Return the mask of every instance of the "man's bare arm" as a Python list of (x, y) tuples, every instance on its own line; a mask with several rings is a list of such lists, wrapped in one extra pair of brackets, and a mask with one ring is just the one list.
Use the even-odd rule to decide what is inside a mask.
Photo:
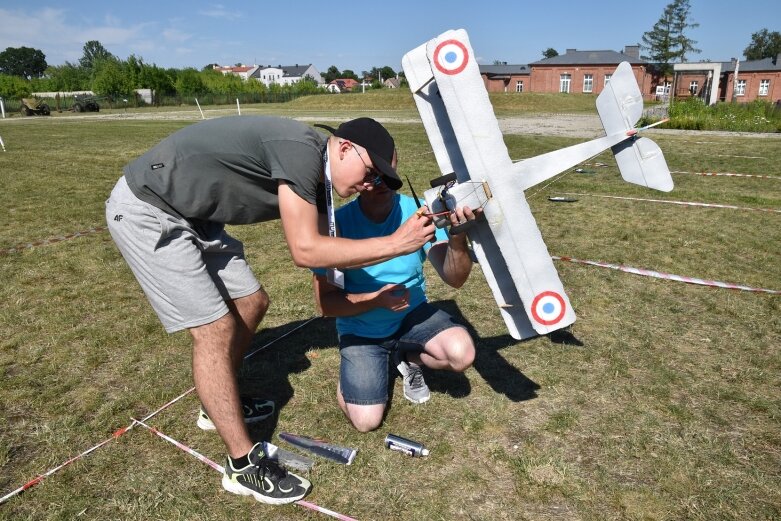
[(282, 224), (288, 246), (295, 264), (302, 267), (321, 267), (352, 268), (372, 265), (417, 250), (433, 237), (435, 228), (430, 218), (416, 214), (406, 221), (390, 236), (360, 240), (353, 240), (323, 235), (318, 231), (318, 214), (315, 206), (302, 199), (284, 182), (279, 183), (279, 205)]
[(366, 293), (348, 293), (328, 283), (324, 276), (314, 275), (313, 280), (314, 297), (318, 311), (324, 316), (335, 317), (357, 315), (376, 308), (383, 307), (395, 311), (400, 311), (409, 308), (409, 292), (404, 285), (396, 284), (388, 284), (374, 292)]
[[(469, 276), (473, 264), (465, 233), (451, 234), (447, 242), (438, 242), (429, 249), (428, 256), (429, 260), (443, 281), (452, 287), (459, 288), (465, 283)], [(473, 220), (477, 217), (468, 206), (456, 210), (451, 216), (451, 224), (456, 225), (468, 220)]]

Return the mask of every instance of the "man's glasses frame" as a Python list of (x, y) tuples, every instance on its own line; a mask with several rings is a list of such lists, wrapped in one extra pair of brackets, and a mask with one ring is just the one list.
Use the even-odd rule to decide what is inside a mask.
[(364, 179), (364, 183), (371, 184), (375, 186), (379, 186), (382, 182), (382, 174), (375, 168), (367, 164), (362, 155), (357, 148), (354, 143), (348, 141), (352, 148), (357, 154), (361, 161), (364, 165), (366, 171)]

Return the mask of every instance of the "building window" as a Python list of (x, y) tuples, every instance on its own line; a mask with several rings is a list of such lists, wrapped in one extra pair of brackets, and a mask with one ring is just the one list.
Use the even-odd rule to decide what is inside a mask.
[(591, 74), (585, 74), (584, 76), (583, 91), (585, 93), (589, 93), (593, 92), (593, 75)]
[(610, 83), (612, 76), (612, 74), (606, 74), (604, 77), (604, 85), (606, 86)]
[(744, 96), (745, 94), (746, 84), (746, 80), (741, 80), (739, 79), (735, 88), (735, 95), (738, 96)]
[(697, 93), (698, 89), (698, 81), (693, 79), (690, 83), (689, 90), (690, 94), (694, 95)]
[(770, 80), (768, 79), (764, 79), (760, 81), (759, 92), (759, 96), (767, 96), (769, 92)]
[(571, 78), (571, 74), (560, 74), (560, 93), (570, 93)]
[(518, 80), (516, 83), (516, 92), (520, 93), (523, 92), (523, 86), (524, 88), (523, 81), (519, 80)]

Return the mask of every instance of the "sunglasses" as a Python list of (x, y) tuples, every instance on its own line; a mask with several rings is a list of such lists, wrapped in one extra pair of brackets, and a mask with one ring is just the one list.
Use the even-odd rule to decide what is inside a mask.
[(363, 183), (371, 184), (375, 186), (379, 186), (382, 182), (382, 176), (374, 167), (370, 167), (365, 161), (362, 155), (354, 144), (350, 143), (352, 145), (352, 149), (355, 150), (364, 165), (366, 171)]

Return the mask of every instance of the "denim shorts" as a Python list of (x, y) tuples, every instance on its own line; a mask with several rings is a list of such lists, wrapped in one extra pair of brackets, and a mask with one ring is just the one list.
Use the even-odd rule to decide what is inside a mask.
[(427, 342), (441, 332), (454, 327), (465, 327), (455, 322), (451, 315), (425, 302), (407, 314), (396, 333), (388, 337), (378, 338), (370, 338), (347, 334), (340, 337), (340, 388), (345, 403), (360, 405), (384, 404), (388, 401), (389, 365), (390, 354), (397, 350), (421, 352)]

